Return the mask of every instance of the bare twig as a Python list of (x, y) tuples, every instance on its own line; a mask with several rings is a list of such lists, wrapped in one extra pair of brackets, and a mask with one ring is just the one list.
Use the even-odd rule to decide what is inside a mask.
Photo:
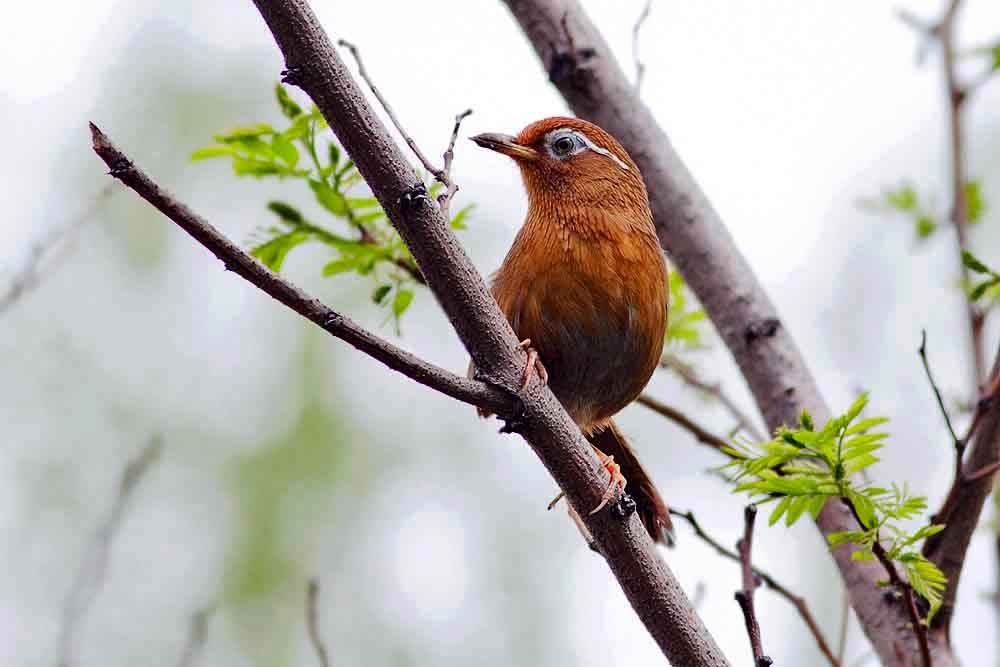
[(512, 408), (512, 399), (506, 392), (481, 382), (464, 378), (424, 361), (376, 336), (346, 317), (330, 309), (257, 261), (193, 211), (160, 187), (118, 150), (101, 130), (91, 123), (94, 149), (110, 168), (110, 173), (158, 209), (219, 258), (227, 268), (323, 329), (393, 369), (420, 383), (455, 399), (481, 407), (493, 404), (497, 414), (508, 414)]
[(746, 627), (752, 650), (755, 667), (767, 667), (773, 664), (772, 659), (764, 654), (762, 646), (759, 623), (754, 608), (754, 592), (758, 585), (753, 570), (751, 555), (753, 531), (757, 512), (756, 505), (750, 504), (744, 509), (744, 534), (737, 544), (742, 573), (742, 589), (735, 592), (735, 598), (739, 604), (743, 613)]
[(39, 285), (42, 277), (42, 265), (46, 264), (51, 270), (57, 249), (66, 247), (70, 239), (87, 221), (91, 219), (99, 208), (110, 195), (112, 191), (111, 186), (105, 186), (87, 208), (67, 223), (58, 226), (33, 243), (28, 257), (25, 263), (11, 278), (6, 289), (0, 292), (0, 314), (5, 313), (23, 296)]
[(645, 72), (645, 66), (640, 59), (639, 46), (639, 41), (640, 31), (643, 25), (650, 15), (652, 0), (646, 0), (642, 10), (635, 23), (632, 30), (632, 47), (633, 59), (635, 67), (635, 79), (634, 86), (636, 94), (639, 94)]
[(739, 407), (735, 400), (725, 391), (720, 383), (713, 383), (703, 380), (690, 365), (671, 355), (665, 355), (660, 362), (661, 367), (674, 371), (684, 383), (708, 396), (722, 405), (732, 418), (736, 420), (737, 426), (755, 440), (761, 442), (767, 440), (764, 434), (755, 424), (755, 420)]
[(309, 640), (317, 656), (320, 667), (330, 667), (330, 661), (328, 647), (320, 636), (317, 605), (319, 593), (319, 579), (313, 578), (308, 581), (306, 600), (306, 617)]
[(443, 157), (443, 167), (437, 167), (421, 150), (416, 142), (405, 130), (388, 101), (382, 94), (366, 70), (358, 49), (355, 44), (340, 38), (338, 45), (348, 50), (356, 61), (359, 74), (369, 87), (393, 124), (397, 131), (426, 170), (445, 187), (445, 191), (438, 197), (438, 202), (444, 216), (448, 217), (450, 201), (459, 188), (450, 176), (454, 148), (462, 121), (472, 113), (472, 109), (468, 109), (456, 116), (450, 141)]
[(105, 582), (112, 543), (116, 536), (134, 490), (152, 464), (158, 459), (162, 446), (160, 438), (155, 436), (138, 456), (129, 462), (122, 472), (116, 497), (108, 515), (97, 531), (73, 581), (72, 587), (63, 609), (58, 639), (56, 667), (69, 667), (76, 662), (76, 650), (77, 636), (93, 602)]
[(194, 667), (199, 656), (207, 640), (209, 622), (215, 611), (215, 606), (211, 605), (198, 611), (191, 615), (188, 636), (184, 649), (178, 662), (178, 667)]
[[(773, 576), (757, 567), (753, 567), (753, 574), (768, 588), (794, 606), (802, 619), (806, 624), (820, 651), (832, 667), (841, 667), (842, 659), (834, 655), (819, 625), (811, 611), (806, 600), (776, 580)], [(697, 536), (722, 556), (737, 563), (741, 562), (739, 554), (725, 546), (706, 532), (692, 511), (683, 512), (671, 508), (670, 515), (684, 519), (691, 527)]]
[(647, 394), (643, 393), (636, 399), (638, 403), (665, 417), (679, 426), (686, 430), (700, 442), (720, 451), (729, 446), (725, 440), (715, 435), (695, 422), (680, 411)]

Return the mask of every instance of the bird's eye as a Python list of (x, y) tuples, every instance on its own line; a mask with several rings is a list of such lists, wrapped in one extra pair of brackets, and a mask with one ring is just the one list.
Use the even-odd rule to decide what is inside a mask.
[(565, 157), (573, 153), (578, 146), (577, 140), (571, 135), (567, 134), (556, 138), (551, 145), (552, 150), (555, 155), (559, 157)]

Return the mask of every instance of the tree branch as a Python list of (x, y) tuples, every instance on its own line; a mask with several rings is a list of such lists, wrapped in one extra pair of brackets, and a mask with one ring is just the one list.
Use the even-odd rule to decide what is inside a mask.
[(762, 442), (768, 439), (760, 429), (755, 424), (755, 420), (743, 411), (732, 397), (725, 391), (720, 383), (712, 383), (700, 378), (693, 368), (676, 357), (666, 354), (660, 361), (660, 367), (674, 371), (685, 384), (705, 394), (721, 404), (736, 422), (738, 429), (742, 429), (745, 433), (758, 442)]
[[(823, 634), (805, 599), (796, 594), (776, 580), (773, 576), (756, 567), (752, 567), (754, 576), (761, 581), (771, 590), (794, 606), (803, 620), (806, 624), (820, 651), (832, 667), (841, 667), (842, 659), (835, 656)], [(670, 515), (684, 519), (689, 524), (699, 538), (724, 557), (741, 564), (740, 556), (738, 553), (727, 548), (706, 532), (692, 511), (682, 512), (671, 508)]]
[[(584, 519), (594, 541), (643, 623), (671, 662), (699, 667), (728, 665), (637, 517), (625, 503), (612, 503), (607, 510), (591, 515), (587, 511), (600, 503), (610, 476), (549, 388), (535, 381), (522, 388), (522, 373), (528, 358), (486, 286), (457, 241), (438, 205), (434, 204), (366, 100), (305, 0), (254, 0), (286, 60), (285, 82), (302, 87), (312, 98), (407, 245), (432, 290), (472, 358), (480, 378), (517, 399), (522, 408), (517, 415), (510, 414), (505, 428), (523, 435)], [(155, 195), (149, 200), (166, 213), (171, 199), (130, 164), (112, 161), (112, 173), (130, 185), (143, 185)], [(206, 235), (207, 222), (183, 227), (205, 246), (233, 258), (231, 243), (217, 235)], [(266, 269), (256, 264), (229, 266), (252, 281), (286, 291), (287, 286), (268, 282)], [(399, 365), (399, 354), (388, 355), (369, 341), (368, 348)], [(108, 143), (97, 141), (99, 151), (108, 156)], [(359, 331), (350, 335), (359, 340)]]
[(306, 613), (307, 629), (310, 642), (316, 654), (320, 667), (331, 667), (328, 648), (320, 635), (319, 628), (317, 603), (319, 594), (319, 584), (317, 578), (313, 578), (308, 581), (306, 600)]
[(510, 414), (516, 404), (509, 394), (485, 383), (461, 377), (427, 362), (376, 336), (348, 318), (332, 310), (259, 262), (223, 235), (213, 226), (157, 184), (116, 147), (96, 125), (90, 124), (94, 149), (110, 169), (110, 174), (123, 182), (208, 249), (230, 270), (329, 333), (389, 367), (424, 385), (456, 400), (495, 411), (499, 414)]
[(711, 447), (720, 452), (730, 445), (726, 441), (710, 432), (692, 420), (680, 411), (645, 393), (639, 396), (636, 401), (641, 404), (673, 422), (694, 436), (698, 441)]
[(744, 509), (744, 535), (737, 543), (737, 549), (741, 565), (742, 577), (742, 589), (735, 592), (735, 598), (739, 604), (743, 614), (752, 650), (755, 667), (768, 667), (773, 664), (772, 659), (764, 654), (760, 632), (759, 624), (754, 607), (754, 592), (758, 585), (753, 569), (751, 557), (753, 532), (757, 509), (755, 505), (751, 504)]
[(634, 88), (637, 94), (639, 94), (645, 72), (645, 66), (641, 60), (639, 50), (639, 41), (640, 31), (643, 25), (650, 15), (652, 0), (645, 0), (644, 5), (632, 29), (632, 51), (635, 68), (635, 77)]
[(76, 646), (79, 630), (96, 596), (105, 582), (111, 547), (125, 513), (134, 490), (151, 466), (158, 459), (163, 443), (155, 436), (140, 453), (126, 465), (120, 477), (117, 494), (108, 516), (100, 526), (79, 568), (63, 610), (57, 646), (57, 667), (71, 667), (76, 661)]
[(178, 667), (194, 667), (197, 659), (207, 640), (209, 622), (215, 611), (214, 605), (200, 610), (191, 615), (188, 636), (184, 649), (178, 662)]
[[(798, 416), (805, 408), (822, 424), (831, 415), (798, 349), (749, 265), (736, 247), (726, 227), (619, 66), (605, 41), (576, 0), (504, 0), (544, 65), (550, 78), (576, 114), (601, 126), (620, 141), (639, 166), (646, 183), (660, 241), (706, 311), (743, 374), (769, 429), (797, 423)], [(860, 623), (886, 667), (904, 667), (918, 650), (913, 633), (906, 631), (906, 616), (897, 606), (885, 602), (875, 582), (883, 575), (877, 563), (851, 560), (849, 550), (837, 550), (833, 553)], [(816, 522), (824, 535), (852, 529), (853, 517), (837, 503), (827, 503)], [(937, 667), (949, 667), (957, 663), (948, 646), (937, 652)]]

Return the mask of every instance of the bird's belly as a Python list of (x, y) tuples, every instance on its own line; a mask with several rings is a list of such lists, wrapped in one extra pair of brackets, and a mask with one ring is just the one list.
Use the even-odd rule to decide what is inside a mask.
[(530, 338), (548, 372), (550, 387), (576, 422), (585, 430), (598, 427), (637, 397), (654, 371), (661, 352), (665, 322), (665, 305), (648, 304), (636, 305), (629, 301), (606, 301), (601, 293), (542, 293), (522, 312), (515, 323), (515, 329), (522, 338)]

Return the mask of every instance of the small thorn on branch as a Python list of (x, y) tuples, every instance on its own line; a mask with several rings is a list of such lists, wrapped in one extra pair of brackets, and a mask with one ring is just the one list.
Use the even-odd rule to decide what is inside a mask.
[(754, 607), (754, 592), (759, 583), (753, 569), (751, 556), (753, 532), (757, 511), (756, 505), (750, 504), (744, 509), (744, 536), (736, 543), (742, 568), (742, 589), (736, 592), (735, 597), (742, 610), (752, 650), (755, 667), (767, 667), (773, 664), (772, 659), (764, 654), (762, 646), (760, 628)]

